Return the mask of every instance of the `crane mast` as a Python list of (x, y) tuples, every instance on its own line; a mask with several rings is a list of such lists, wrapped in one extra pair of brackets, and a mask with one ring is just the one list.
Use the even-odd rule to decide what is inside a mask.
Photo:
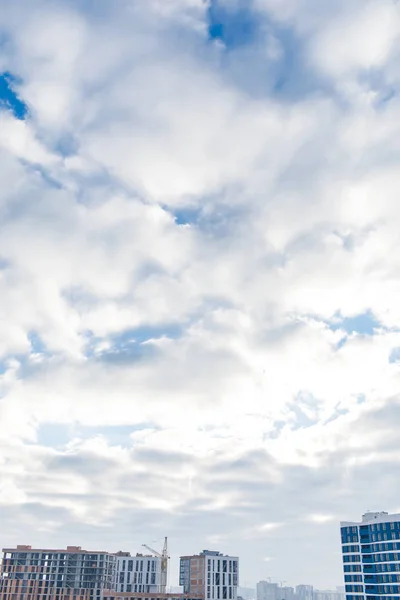
[(146, 544), (141, 545), (158, 557), (161, 558), (161, 580), (159, 588), (159, 593), (165, 594), (167, 589), (168, 569), (168, 562), (169, 558), (168, 553), (168, 544), (167, 537), (165, 537), (163, 548), (161, 553), (155, 550)]

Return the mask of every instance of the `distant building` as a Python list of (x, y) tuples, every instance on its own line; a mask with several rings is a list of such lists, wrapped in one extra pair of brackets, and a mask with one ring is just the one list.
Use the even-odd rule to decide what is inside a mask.
[(102, 596), (102, 600), (202, 600), (201, 598), (193, 597), (193, 596), (181, 593), (149, 593), (145, 592), (141, 593), (132, 593), (109, 591), (104, 591)]
[(285, 586), (279, 588), (279, 592), (278, 593), (279, 597), (278, 600), (295, 600), (295, 591), (293, 587)]
[(34, 549), (30, 546), (21, 546), (3, 549), (3, 557), (0, 572), (0, 600), (99, 600), (103, 589), (113, 589), (115, 585), (117, 568), (117, 557), (111, 553), (100, 551), (84, 551), (81, 547), (69, 546), (65, 550), (55, 549)]
[(314, 600), (345, 600), (345, 595), (342, 593), (336, 590), (314, 590)]
[(184, 593), (205, 600), (237, 600), (237, 592), (239, 568), (239, 561), (238, 557), (227, 556), (215, 551), (205, 550), (198, 555), (188, 556), (184, 556), (180, 558), (180, 585), (183, 586)]
[(278, 583), (272, 583), (264, 580), (257, 583), (256, 590), (257, 596), (257, 600), (279, 600), (279, 592), (280, 588)]
[(140, 554), (131, 557), (130, 553), (120, 552), (116, 554), (117, 558), (117, 572), (116, 591), (118, 592), (154, 594), (161, 591), (161, 565), (162, 559), (159, 557)]
[(346, 600), (400, 600), (400, 514), (389, 514), (385, 512), (368, 512), (362, 516), (362, 522), (341, 522), (341, 534)]
[(296, 592), (297, 600), (313, 600), (313, 595), (314, 589), (312, 585), (308, 585), (302, 584), (296, 586)]
[(238, 596), (238, 600), (239, 600), (239, 596), (241, 597), (245, 600), (255, 600), (256, 598), (256, 590), (255, 588), (243, 587), (239, 586), (237, 590)]

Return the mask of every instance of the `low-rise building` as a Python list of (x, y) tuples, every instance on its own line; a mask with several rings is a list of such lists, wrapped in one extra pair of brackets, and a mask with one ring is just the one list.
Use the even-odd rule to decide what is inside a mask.
[(133, 556), (126, 552), (117, 552), (117, 571), (116, 592), (156, 594), (161, 591), (162, 582), (161, 571), (162, 558), (156, 556), (150, 555), (137, 554)]
[(3, 549), (3, 557), (0, 572), (0, 600), (100, 600), (102, 590), (115, 588), (117, 568), (117, 559), (114, 554), (102, 551), (88, 551), (76, 546), (69, 546), (65, 549), (34, 549), (30, 546), (22, 545), (13, 548)]

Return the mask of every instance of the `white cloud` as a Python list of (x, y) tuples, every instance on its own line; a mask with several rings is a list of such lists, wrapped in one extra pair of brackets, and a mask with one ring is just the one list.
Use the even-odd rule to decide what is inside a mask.
[(352, 73), (352, 71), (383, 68), (388, 60), (400, 36), (400, 10), (398, 4), (391, 0), (383, 1), (372, 0), (361, 6), (355, 6), (355, 10), (350, 9), (336, 19), (327, 24), (326, 28), (319, 32), (312, 48), (312, 55), (319, 67), (330, 75), (337, 76), (345, 76)]

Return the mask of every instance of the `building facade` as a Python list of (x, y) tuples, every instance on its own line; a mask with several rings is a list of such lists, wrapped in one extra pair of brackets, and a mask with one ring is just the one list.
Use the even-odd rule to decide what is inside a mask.
[(155, 593), (132, 593), (120, 592), (104, 591), (102, 600), (202, 600), (199, 598), (197, 598), (190, 595), (179, 593), (165, 593), (165, 594), (157, 592)]
[(257, 585), (257, 600), (297, 600), (295, 590), (293, 587), (287, 586), (283, 586), (279, 583), (266, 581), (260, 581)]
[(278, 583), (274, 583), (267, 581), (263, 580), (263, 581), (258, 582), (256, 588), (257, 600), (278, 600), (279, 591), (279, 587)]
[(161, 558), (155, 556), (139, 554), (133, 557), (128, 553), (119, 552), (117, 555), (117, 574), (116, 591), (123, 593), (138, 593), (155, 594), (161, 591)]
[(335, 590), (321, 590), (315, 589), (314, 592), (314, 600), (345, 600), (345, 594), (341, 591), (337, 589)]
[(288, 586), (281, 586), (278, 593), (279, 595), (279, 600), (295, 600), (295, 591), (294, 587)]
[(237, 600), (237, 592), (239, 573), (239, 561), (238, 557), (229, 556), (213, 551), (205, 550), (198, 555), (181, 557), (180, 562), (180, 585), (183, 586), (184, 593), (205, 600)]
[(296, 596), (298, 600), (313, 600), (313, 597), (314, 589), (312, 585), (308, 585), (302, 584), (296, 586)]
[(344, 572), (346, 600), (400, 600), (400, 514), (389, 514), (385, 512), (369, 512), (362, 516), (362, 522), (341, 522), (341, 536)]
[(70, 600), (98, 600), (101, 596), (102, 589), (115, 589), (117, 563), (117, 559), (115, 555), (105, 552), (82, 551), (81, 547), (69, 546), (65, 550), (33, 549), (29, 546), (18, 546), (14, 548), (4, 549), (0, 573), (0, 600)]

